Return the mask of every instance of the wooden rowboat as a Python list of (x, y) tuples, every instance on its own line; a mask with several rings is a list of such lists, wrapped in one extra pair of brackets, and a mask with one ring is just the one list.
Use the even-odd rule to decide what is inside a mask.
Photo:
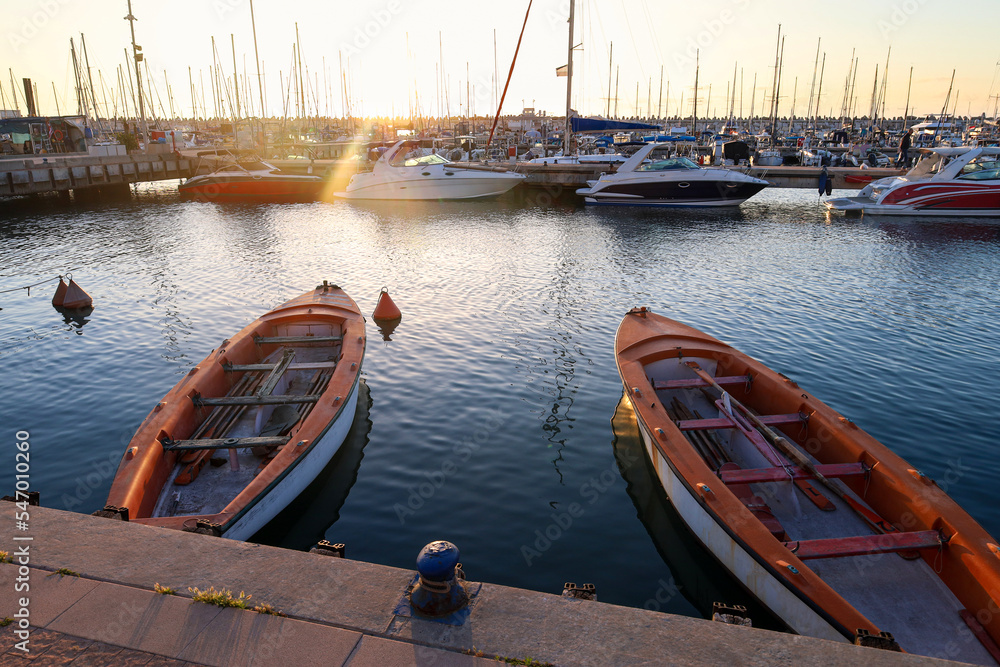
[(115, 509), (127, 508), (127, 518), (138, 523), (208, 533), (241, 540), (250, 538), (303, 490), (332, 458), (344, 440), (354, 418), (366, 339), (364, 319), (354, 301), (337, 286), (325, 284), (272, 310), (223, 343), (179, 382), (148, 415), (128, 445), (112, 485), (107, 504)]
[(799, 634), (871, 645), (892, 645), (892, 637), (904, 651), (981, 664), (1000, 663), (1000, 548), (985, 530), (928, 478), (855, 425), (785, 377), (705, 333), (640, 308), (628, 312), (616, 333), (615, 350), (624, 390), (634, 409), (648, 456), (665, 493), (695, 536), (754, 596)]

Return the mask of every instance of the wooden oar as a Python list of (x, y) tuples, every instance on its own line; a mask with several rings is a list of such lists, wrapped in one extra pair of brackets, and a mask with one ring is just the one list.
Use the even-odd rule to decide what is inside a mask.
[[(760, 420), (753, 412), (730, 396), (730, 404), (754, 424), (756, 428), (797, 465), (807, 471), (841, 499), (875, 530), (882, 533), (900, 532), (897, 528), (869, 508), (861, 504), (820, 473), (808, 457), (789, 441)], [(689, 361), (685, 363), (703, 380), (721, 394), (726, 394), (725, 390), (715, 382), (713, 377), (701, 368), (696, 362)]]

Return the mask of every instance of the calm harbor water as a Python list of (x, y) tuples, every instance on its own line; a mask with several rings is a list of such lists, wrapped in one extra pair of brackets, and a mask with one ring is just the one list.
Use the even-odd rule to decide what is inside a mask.
[(346, 543), (350, 558), (409, 568), (422, 545), (439, 538), (457, 543), (469, 578), (559, 593), (564, 582), (595, 582), (601, 601), (695, 615), (705, 598), (738, 595), (719, 582), (719, 572), (696, 567), (702, 559), (644, 484), (613, 358), (613, 333), (627, 309), (641, 304), (713, 334), (792, 378), (935, 479), (992, 534), (1000, 535), (992, 488), (1000, 472), (1000, 434), (995, 397), (1000, 389), (1000, 222), (827, 217), (814, 192), (771, 189), (734, 211), (586, 209), (572, 200), (514, 193), (494, 202), (361, 205), (343, 202), (279, 205), (187, 202), (167, 183), (142, 187), (135, 198), (98, 204), (0, 203), (0, 291), (70, 272), (95, 299), (95, 312), (85, 319), (66, 320), (48, 304), (55, 284), (0, 295), (0, 414), (3, 422), (0, 491), (13, 489), (14, 433), (30, 431), (32, 484), (46, 506), (88, 513), (102, 507), (118, 460), (134, 429), (163, 394), (220, 342), (265, 311), (327, 279), (340, 284), (370, 315), (381, 287), (388, 286), (404, 317), (387, 342), (371, 321), (363, 376), (370, 394), (346, 448), (313, 488), (258, 539), (304, 550), (320, 539)]

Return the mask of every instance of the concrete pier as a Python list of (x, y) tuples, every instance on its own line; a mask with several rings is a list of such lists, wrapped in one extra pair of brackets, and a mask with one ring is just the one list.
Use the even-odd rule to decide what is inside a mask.
[[(14, 621), (1, 631), (0, 664), (75, 664), (79, 664), (234, 665), (454, 665), (484, 667), (496, 658), (531, 658), (539, 664), (566, 665), (903, 665), (954, 664), (928, 658), (642, 610), (482, 583), (461, 626), (426, 620), (411, 614), (405, 594), (415, 575), (412, 571), (31, 506), (26, 517), (16, 517), (14, 503), (0, 503), (0, 520), (6, 528), (3, 548), (16, 562), (0, 564), (0, 616)], [(248, 605), (267, 603), (288, 616), (281, 617), (193, 602), (189, 588), (225, 590), (252, 595)], [(29, 629), (26, 654), (16, 647), (22, 617)], [(176, 590), (176, 596), (153, 592), (156, 584)]]

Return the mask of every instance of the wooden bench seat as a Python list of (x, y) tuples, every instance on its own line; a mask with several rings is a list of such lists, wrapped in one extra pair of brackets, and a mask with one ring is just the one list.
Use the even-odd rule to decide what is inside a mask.
[(191, 398), (196, 406), (245, 406), (268, 405), (277, 405), (301, 403), (316, 403), (319, 399), (319, 395), (272, 395), (268, 396), (231, 396), (208, 398), (197, 396)]
[(254, 335), (254, 343), (258, 345), (267, 344), (315, 343), (320, 342), (325, 343), (342, 342), (343, 336), (281, 336), (263, 337)]
[(163, 451), (195, 451), (219, 449), (226, 449), (242, 447), (277, 446), (287, 444), (289, 437), (244, 437), (242, 438), (210, 438), (186, 440), (166, 440), (162, 442)]
[(784, 546), (801, 560), (812, 559), (831, 558), (910, 551), (922, 549), (937, 549), (947, 543), (942, 534), (935, 530), (909, 532), (896, 532), (863, 536), (794, 541), (785, 542)]
[[(654, 381), (653, 386), (655, 390), (665, 390), (691, 388), (709, 387), (710, 383), (700, 378), (694, 378), (692, 379), (680, 379), (664, 381)], [(745, 384), (751, 380), (751, 376), (742, 375), (744, 376), (722, 376), (714, 378), (716, 383), (720, 385)]]
[[(808, 479), (816, 477), (809, 472), (790, 464), (788, 468), (780, 467), (732, 470), (721, 469), (720, 479), (726, 484), (745, 484), (787, 481), (791, 479)], [(820, 464), (815, 466), (816, 470), (826, 478), (840, 478), (861, 475), (865, 474), (870, 469), (861, 462), (844, 464)]]
[[(682, 420), (677, 423), (678, 428), (682, 431), (697, 430), (708, 430), (738, 428), (732, 419), (725, 417), (704, 419)], [(760, 421), (767, 425), (782, 425), (802, 423), (802, 415), (795, 413), (794, 414), (774, 415), (762, 415), (758, 417)]]

